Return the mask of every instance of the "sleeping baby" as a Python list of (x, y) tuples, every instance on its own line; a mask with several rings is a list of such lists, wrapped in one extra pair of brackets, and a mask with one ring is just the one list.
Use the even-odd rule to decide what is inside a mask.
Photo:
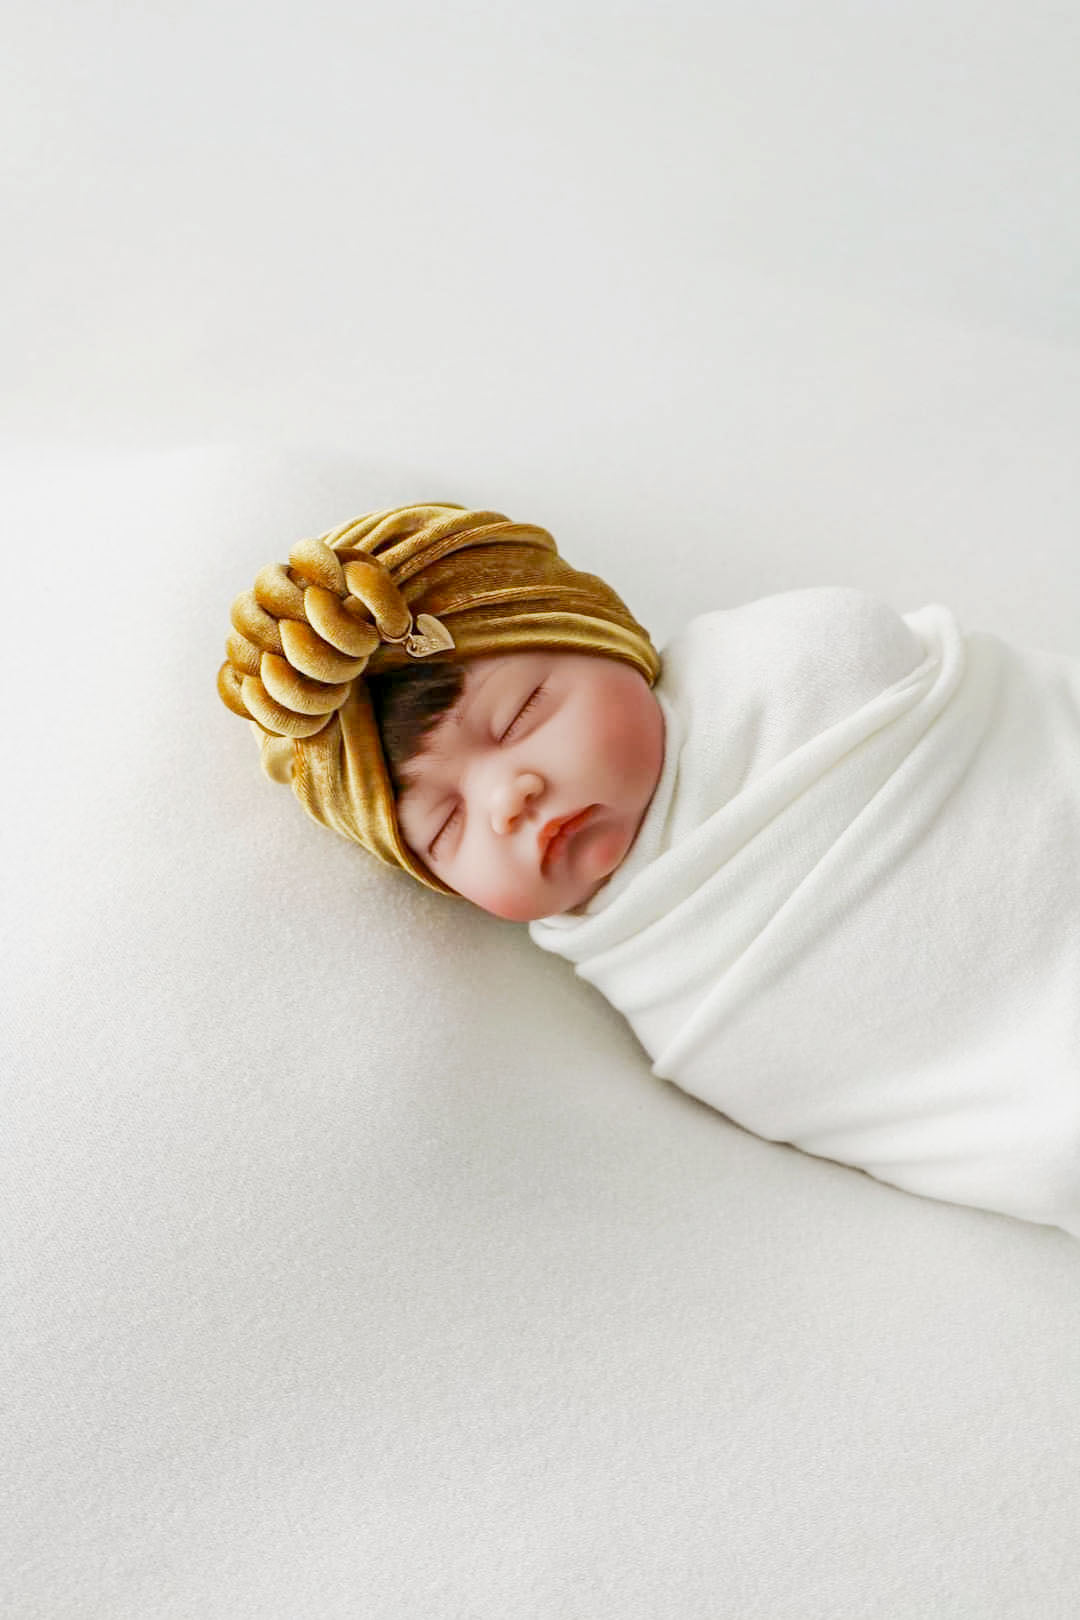
[(903, 614), (858, 589), (836, 586), (793, 590), (693, 617), (658, 654), (645, 630), (603, 579), (572, 569), (546, 529), (460, 506), (423, 504), (372, 513), (292, 549), (288, 564), (269, 564), (236, 602), (217, 687), (226, 706), (250, 723), (266, 774), (290, 786), (308, 814), (430, 888), (526, 926), (537, 946), (563, 956), (625, 1016), (661, 1076), (758, 1135), (861, 1170), (907, 1191), (1080, 1232), (1080, 660), (1010, 645), (991, 633), (968, 632), (938, 603)]

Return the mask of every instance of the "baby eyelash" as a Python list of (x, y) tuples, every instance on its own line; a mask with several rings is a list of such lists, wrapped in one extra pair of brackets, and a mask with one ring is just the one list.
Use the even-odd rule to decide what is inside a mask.
[(505, 740), (540, 696), (546, 683), (541, 682), (528, 699), (504, 733), (500, 741)]
[(461, 806), (456, 806), (454, 810), (444, 823), (430, 845), (429, 852), (434, 853), (438, 844), (442, 837), (444, 832), (450, 827), (461, 810)]

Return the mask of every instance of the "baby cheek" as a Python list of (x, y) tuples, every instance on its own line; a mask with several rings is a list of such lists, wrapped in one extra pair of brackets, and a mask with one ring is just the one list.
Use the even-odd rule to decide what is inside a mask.
[(514, 921), (527, 921), (536, 915), (534, 896), (526, 892), (519, 884), (501, 883), (485, 887), (474, 896), (481, 908), (502, 919)]
[(626, 836), (622, 826), (612, 822), (599, 824), (593, 829), (585, 828), (585, 834), (588, 839), (583, 852), (591, 864), (602, 870), (607, 871), (620, 859), (625, 851), (625, 842)]
[(641, 750), (640, 733), (631, 715), (615, 707), (607, 707), (598, 715), (592, 738), (591, 756), (602, 761), (607, 768), (621, 778), (633, 770)]
[(658, 765), (654, 756), (657, 751), (651, 718), (638, 703), (627, 703), (606, 707), (602, 719), (602, 748), (607, 759), (623, 778), (636, 780), (640, 775)]

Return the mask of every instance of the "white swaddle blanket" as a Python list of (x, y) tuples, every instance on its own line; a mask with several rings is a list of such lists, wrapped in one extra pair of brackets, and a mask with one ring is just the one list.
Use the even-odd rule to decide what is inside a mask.
[(757, 1134), (857, 1168), (911, 1192), (1080, 1231), (1080, 660), (1011, 645), (991, 633), (963, 632), (950, 610), (936, 603), (903, 615), (856, 588), (797, 589), (694, 618), (664, 649), (655, 691), (666, 721), (664, 761), (656, 790), (628, 856), (580, 915), (561, 913), (528, 924), (534, 943), (563, 956), (627, 1018), (661, 1076)]

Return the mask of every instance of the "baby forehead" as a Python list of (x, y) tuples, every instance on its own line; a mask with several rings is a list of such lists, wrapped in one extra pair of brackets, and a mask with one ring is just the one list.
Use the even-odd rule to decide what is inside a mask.
[(535, 661), (540, 655), (541, 649), (526, 649), (507, 652), (490, 653), (468, 658), (463, 665), (466, 684), (476, 684), (481, 677), (494, 670), (518, 666)]
[(539, 646), (506, 652), (492, 653), (471, 657), (464, 664), (466, 689), (477, 685), (502, 668), (513, 670), (545, 664), (579, 665), (581, 673), (600, 673), (602, 668), (618, 662), (610, 657), (569, 648)]
[(463, 664), (463, 682), (462, 691), (445, 718), (460, 717), (461, 711), (485, 688), (490, 692), (499, 690), (508, 682), (527, 674), (537, 663), (538, 653), (527, 650), (468, 657)]

